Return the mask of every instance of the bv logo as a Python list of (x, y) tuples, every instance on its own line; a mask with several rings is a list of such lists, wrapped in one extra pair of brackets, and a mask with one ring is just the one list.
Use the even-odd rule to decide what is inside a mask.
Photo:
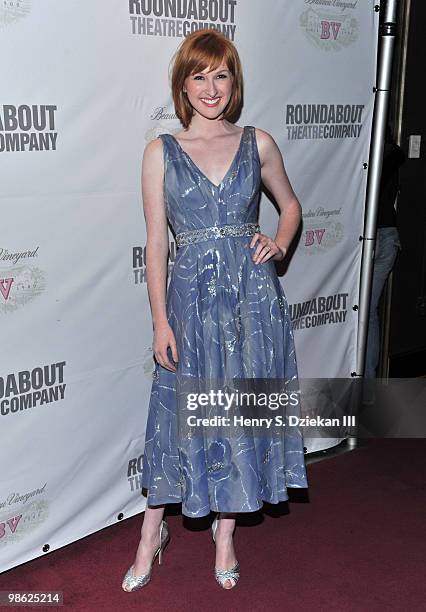
[(22, 513), (21, 515), (13, 517), (4, 522), (0, 522), (0, 539), (6, 536), (8, 531), (13, 534), (14, 534), (18, 525), (22, 517)]
[(11, 312), (23, 306), (34, 299), (44, 291), (46, 287), (46, 281), (44, 271), (27, 262), (20, 265), (10, 266), (6, 269), (0, 270), (0, 314)]
[(321, 39), (327, 40), (331, 38), (336, 41), (341, 26), (341, 22), (321, 20), (321, 36), (320, 34)]
[(8, 300), (11, 288), (14, 281), (14, 279), (12, 278), (0, 278), (0, 292), (5, 301)]
[(341, 242), (344, 235), (344, 226), (342, 222), (330, 219), (326, 220), (323, 219), (318, 221), (324, 227), (317, 227), (314, 219), (304, 219), (304, 224), (306, 228), (304, 231), (304, 240), (302, 239), (299, 244), (299, 249), (301, 253), (311, 256), (324, 254)]
[(358, 20), (348, 11), (341, 12), (323, 7), (324, 8), (314, 8), (310, 7), (301, 13), (299, 18), (300, 26), (310, 43), (324, 51), (339, 51), (355, 42), (358, 38), (359, 30)]
[(305, 246), (311, 246), (316, 243), (321, 246), (322, 239), (324, 234), (326, 230), (324, 229), (307, 230), (305, 233)]

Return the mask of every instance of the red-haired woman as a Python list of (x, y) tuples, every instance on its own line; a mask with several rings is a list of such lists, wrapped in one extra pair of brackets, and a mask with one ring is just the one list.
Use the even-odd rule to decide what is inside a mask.
[[(162, 134), (146, 146), (142, 166), (142, 192), (147, 231), (147, 278), (154, 330), (153, 351), (156, 359), (146, 430), (142, 485), (148, 492), (141, 537), (134, 564), (129, 569), (121, 586), (129, 592), (145, 586), (150, 579), (153, 561), (169, 541), (168, 525), (163, 519), (165, 504), (181, 502), (183, 515), (196, 518), (218, 513), (211, 529), (216, 548), (214, 575), (223, 588), (233, 588), (239, 579), (240, 571), (233, 544), (236, 513), (259, 511), (265, 501), (275, 504), (288, 499), (287, 487), (307, 488), (302, 436), (281, 427), (281, 433), (265, 427), (261, 430), (218, 419), (232, 413), (218, 402), (199, 403), (198, 412), (184, 404), (185, 390), (211, 389), (210, 380), (235, 391), (234, 380), (278, 379), (297, 389), (297, 365), (287, 301), (278, 278), (274, 262), (283, 259), (300, 223), (301, 208), (288, 180), (280, 151), (269, 133), (252, 126), (239, 127), (234, 123), (242, 103), (242, 70), (236, 47), (223, 35), (214, 30), (201, 30), (186, 37), (175, 55), (172, 74), (172, 90), (176, 113), (184, 129), (174, 135)], [(257, 222), (261, 180), (274, 197), (281, 211), (275, 238), (262, 234)], [(177, 254), (167, 290), (168, 221), (176, 235)], [(265, 417), (274, 416), (267, 408), (263, 408)]]

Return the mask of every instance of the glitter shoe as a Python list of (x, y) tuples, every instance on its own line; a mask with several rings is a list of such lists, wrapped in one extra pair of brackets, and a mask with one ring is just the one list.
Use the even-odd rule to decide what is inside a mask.
[[(238, 560), (237, 562), (232, 568), (223, 570), (215, 567), (214, 572), (216, 580), (222, 587), (228, 590), (228, 588), (233, 588), (237, 583), (237, 582), (240, 577), (240, 568)], [(212, 538), (215, 543), (215, 536), (218, 524), (218, 518), (216, 517), (212, 524)], [(225, 587), (225, 583), (227, 580), (234, 581), (231, 587)]]
[(122, 585), (123, 590), (130, 592), (138, 590), (147, 584), (150, 580), (154, 561), (158, 554), (159, 564), (161, 564), (162, 554), (163, 551), (170, 539), (168, 525), (166, 521), (162, 520), (159, 531), (160, 540), (160, 544), (153, 557), (149, 571), (147, 573), (137, 576), (134, 575), (134, 564), (130, 567), (125, 576)]

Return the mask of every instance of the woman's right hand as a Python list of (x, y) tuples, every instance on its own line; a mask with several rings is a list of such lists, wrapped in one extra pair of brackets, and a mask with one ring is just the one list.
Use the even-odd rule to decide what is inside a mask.
[(168, 322), (166, 322), (156, 326), (155, 325), (153, 343), (153, 351), (156, 361), (165, 368), (173, 372), (176, 372), (176, 366), (172, 364), (169, 360), (167, 352), (170, 346), (174, 362), (178, 362), (178, 357), (175, 337), (173, 331)]

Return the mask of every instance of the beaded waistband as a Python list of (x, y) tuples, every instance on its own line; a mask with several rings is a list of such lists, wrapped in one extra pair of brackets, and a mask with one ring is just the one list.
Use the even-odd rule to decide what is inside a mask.
[(210, 227), (187, 231), (176, 234), (176, 244), (178, 247), (208, 240), (212, 238), (235, 237), (252, 235), (255, 233), (260, 232), (260, 225), (256, 223), (245, 223), (240, 224), (217, 226), (210, 226)]

